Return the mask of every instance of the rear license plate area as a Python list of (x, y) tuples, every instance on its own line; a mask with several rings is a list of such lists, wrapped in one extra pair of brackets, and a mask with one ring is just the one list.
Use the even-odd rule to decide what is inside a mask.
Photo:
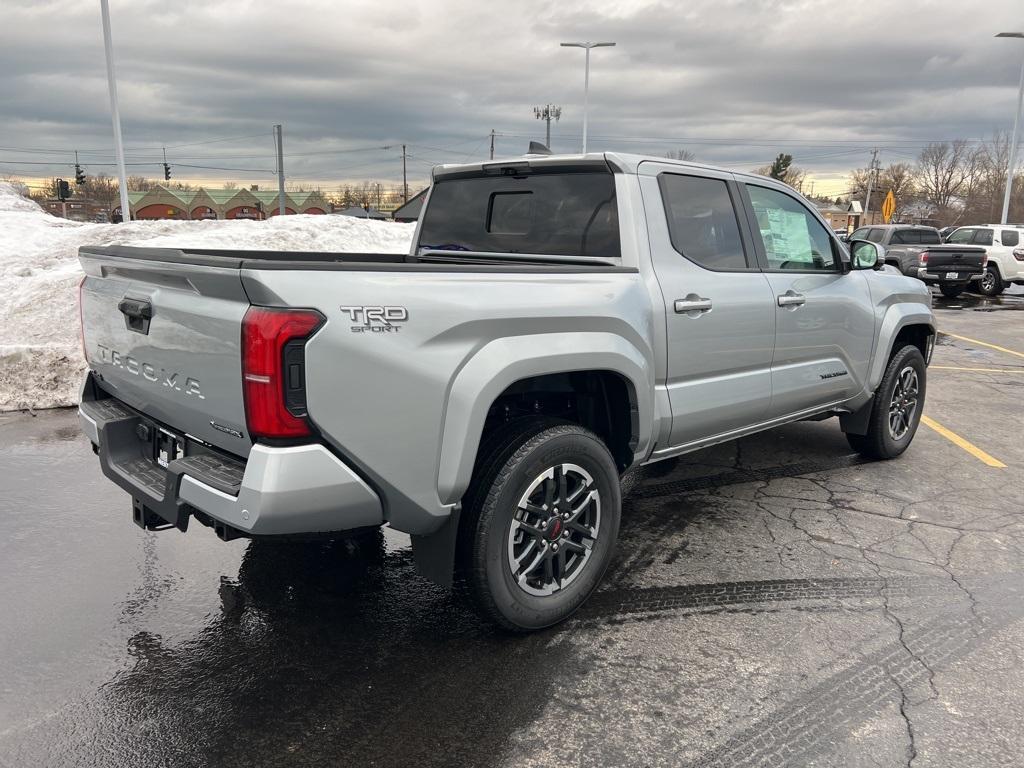
[(952, 280), (959, 279), (959, 272), (945, 272), (945, 279)]
[(184, 456), (184, 439), (180, 436), (161, 428), (154, 430), (153, 447), (153, 458), (160, 467), (166, 468), (171, 461)]

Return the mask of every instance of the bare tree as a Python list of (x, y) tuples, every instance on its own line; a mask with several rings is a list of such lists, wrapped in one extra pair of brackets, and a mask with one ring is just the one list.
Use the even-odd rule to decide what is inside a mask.
[(963, 209), (962, 195), (968, 191), (969, 183), (976, 170), (976, 159), (973, 151), (966, 140), (958, 139), (952, 142), (936, 142), (926, 145), (921, 151), (915, 171), (915, 179), (923, 200), (933, 206), (936, 217), (944, 221), (957, 221)]
[(693, 161), (697, 158), (694, 153), (686, 149), (677, 149), (666, 152), (665, 157), (669, 159), (681, 161)]

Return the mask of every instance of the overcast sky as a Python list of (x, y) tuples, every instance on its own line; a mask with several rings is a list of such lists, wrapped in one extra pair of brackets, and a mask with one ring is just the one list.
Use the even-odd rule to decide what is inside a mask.
[[(616, 149), (655, 154), (686, 148), (705, 161), (745, 170), (768, 162), (781, 149), (815, 174), (819, 190), (841, 192), (843, 171), (867, 164), (871, 146), (882, 146), (882, 162), (911, 159), (927, 141), (979, 137), (1011, 128), (1024, 41), (995, 39), (994, 32), (1024, 29), (1024, 0), (985, 0), (984, 4), (947, 0), (861, 0), (857, 2), (698, 0), (657, 3), (623, 0), (613, 2), (446, 0), (368, 2), (271, 0), (110, 0), (123, 129), (132, 173), (160, 177), (160, 146), (165, 146), (176, 179), (232, 178), (241, 182), (273, 183), (272, 123), (284, 124), (288, 178), (332, 183), (345, 179), (400, 180), (400, 143), (408, 143), (410, 182), (425, 180), (432, 164), (486, 157), (490, 130), (496, 129), (498, 155), (520, 154), (530, 138), (543, 139), (543, 123), (533, 118), (534, 105), (561, 104), (563, 119), (552, 128), (554, 151), (578, 151), (582, 116), (583, 51), (558, 47), (561, 40), (615, 40), (618, 46), (593, 52), (590, 100), (590, 150)], [(113, 172), (111, 129), (98, 0), (0, 0), (0, 174), (42, 177), (72, 174), (70, 150), (79, 149), (88, 173)], [(219, 171), (185, 165), (255, 170)]]

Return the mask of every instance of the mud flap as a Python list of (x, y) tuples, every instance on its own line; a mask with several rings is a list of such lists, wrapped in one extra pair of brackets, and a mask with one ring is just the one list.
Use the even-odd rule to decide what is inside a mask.
[(874, 397), (873, 397), (857, 410), (850, 413), (844, 413), (840, 414), (840, 424), (844, 433), (858, 435), (866, 435), (869, 429), (869, 424), (874, 404)]
[(461, 507), (456, 505), (443, 525), (437, 531), (425, 536), (411, 535), (414, 561), (419, 574), (445, 588), (451, 587), (453, 580), (455, 554)]

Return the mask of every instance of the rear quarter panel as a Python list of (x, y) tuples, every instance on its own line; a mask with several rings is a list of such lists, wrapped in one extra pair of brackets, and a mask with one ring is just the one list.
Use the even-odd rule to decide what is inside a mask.
[[(317, 308), (327, 321), (306, 347), (307, 400), (310, 417), (328, 441), (380, 490), (386, 505), (385, 516), (395, 528), (420, 535), (439, 526), (468, 486), (486, 411), (497, 395), (513, 382), (533, 375), (594, 368), (617, 371), (633, 384), (638, 400), (640, 430), (638, 452), (650, 442), (654, 380), (651, 299), (639, 273), (631, 269), (579, 272), (541, 270), (510, 272), (497, 268), (468, 271), (408, 264), (399, 270), (243, 271), (243, 282), (254, 303)], [(352, 330), (358, 325), (342, 307), (403, 307), (409, 314), (393, 331)]]

